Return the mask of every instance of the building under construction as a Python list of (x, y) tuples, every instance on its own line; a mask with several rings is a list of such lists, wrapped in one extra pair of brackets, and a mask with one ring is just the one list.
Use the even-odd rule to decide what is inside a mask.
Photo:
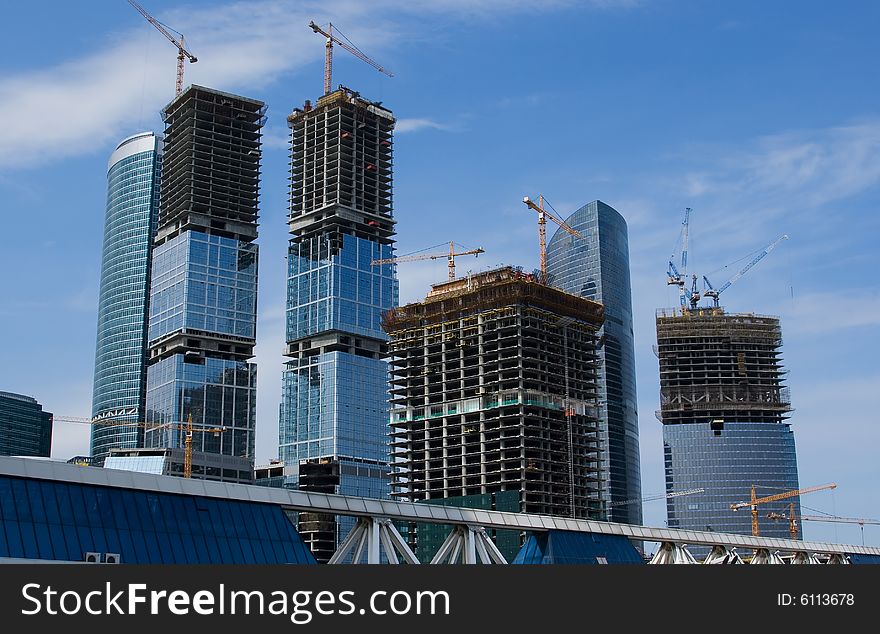
[[(294, 110), (287, 118), (291, 133), (291, 169), (287, 297), (286, 344), (279, 432), (280, 458), (286, 463), (286, 485), (295, 488), (379, 498), (389, 496), (386, 336), (380, 325), (381, 314), (397, 304), (397, 283), (393, 265), (372, 266), (373, 260), (393, 257), (394, 221), (392, 213), (392, 134), (395, 121), (391, 111), (342, 87)], [(350, 518), (302, 513), (298, 529), (319, 561), (326, 561), (355, 522)]]
[(513, 510), (579, 518), (600, 516), (596, 333), (604, 319), (603, 305), (542, 284), (515, 269), (507, 267), (435, 285), (424, 301), (391, 310), (383, 317), (383, 327), (390, 337), (392, 496), (397, 499), (469, 506), (482, 499), (488, 505), (513, 493), (518, 499)]
[(152, 425), (143, 435), (146, 448), (182, 447), (186, 428), (181, 424), (190, 418), (197, 428), (223, 428), (223, 434), (197, 433), (194, 438), (194, 450), (253, 459), (256, 399), (256, 364), (251, 362), (255, 345), (258, 259), (257, 230), (261, 158), (261, 136), (267, 108), (263, 102), (193, 84), (164, 108), (165, 134), (160, 193), (160, 209), (152, 259), (149, 323), (149, 352), (146, 394), (146, 421)]
[[(779, 318), (750, 314), (733, 314), (718, 308), (660, 310), (657, 314), (657, 352), (660, 368), (661, 406), (657, 414), (663, 425), (667, 493), (703, 487), (705, 492), (667, 499), (669, 527), (750, 534), (751, 526), (748, 511), (732, 512), (729, 505), (748, 499), (752, 485), (756, 485), (759, 496), (798, 489), (798, 482), (794, 438), (787, 420), (791, 407), (781, 356), (782, 336)], [(761, 535), (789, 537), (786, 523), (773, 524), (764, 520)], [(770, 512), (790, 513), (790, 499), (762, 507), (762, 516)], [(795, 497), (796, 515), (801, 514)]]

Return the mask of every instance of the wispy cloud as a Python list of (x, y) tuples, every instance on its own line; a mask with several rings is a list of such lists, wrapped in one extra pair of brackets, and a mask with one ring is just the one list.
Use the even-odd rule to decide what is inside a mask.
[[(500, 14), (554, 10), (562, 7), (584, 5), (573, 0), (559, 0), (537, 4), (524, 0), (437, 0), (433, 2), (407, 2), (403, 0), (379, 0), (369, 3), (334, 0), (316, 1), (266, 0), (255, 2), (232, 2), (204, 8), (183, 7), (156, 16), (187, 35), (188, 43), (200, 61), (186, 67), (187, 81), (235, 91), (258, 89), (321, 59), (324, 48), (306, 33), (305, 25), (312, 19), (320, 23), (333, 20), (346, 25), (346, 34), (366, 50), (380, 56), (396, 42), (408, 42), (419, 36), (417, 21), (404, 19), (426, 14), (440, 14), (452, 17), (477, 16), (485, 18)], [(111, 36), (98, 50), (47, 68), (0, 77), (0, 120), (16, 122), (0, 135), (0, 169), (29, 167), (102, 149), (139, 124), (143, 112), (155, 112), (172, 98), (175, 50), (132, 11), (130, 29)], [(593, 0), (584, 6), (595, 8), (628, 7), (635, 3), (628, 0)], [(443, 128), (435, 122), (412, 126), (409, 131), (427, 127)], [(268, 143), (274, 147), (278, 140), (269, 136)]]
[(395, 132), (402, 134), (413, 132), (426, 129), (433, 129), (447, 131), (453, 129), (449, 125), (437, 122), (433, 120), (425, 118), (403, 118), (397, 120), (395, 126)]
[(682, 191), (690, 197), (747, 194), (755, 200), (791, 209), (796, 206), (813, 208), (859, 193), (880, 183), (880, 120), (875, 119), (822, 129), (792, 131), (757, 139), (746, 148), (730, 151), (723, 148), (698, 148), (696, 154), (701, 160), (701, 169), (688, 172), (683, 176)]
[(282, 128), (279, 126), (268, 126), (263, 130), (262, 141), (264, 146), (275, 149), (287, 149), (290, 145), (290, 134), (286, 128)]

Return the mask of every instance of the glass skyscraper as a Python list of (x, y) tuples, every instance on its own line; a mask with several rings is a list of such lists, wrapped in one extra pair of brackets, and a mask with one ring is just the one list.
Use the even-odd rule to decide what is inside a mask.
[[(281, 459), (286, 463), (287, 486), (372, 497), (389, 497), (390, 479), (388, 463), (387, 338), (380, 325), (381, 314), (397, 304), (398, 290), (393, 265), (372, 266), (374, 260), (393, 257), (394, 222), (391, 202), (393, 113), (348, 89), (341, 88), (322, 97), (314, 107), (308, 102), (288, 117), (291, 134), (290, 244), (288, 254), (286, 366), (283, 372), (279, 438)], [(301, 518), (300, 531), (321, 560), (341, 534), (351, 523), (319, 517), (310, 525)]]
[(0, 391), (0, 456), (30, 456), (49, 457), (51, 448), (52, 428), (52, 414), (43, 410), (41, 405), (32, 397)]
[[(667, 499), (668, 527), (745, 534), (751, 534), (751, 515), (748, 507), (733, 513), (730, 508), (731, 503), (748, 501), (752, 484), (757, 485), (756, 496), (762, 497), (799, 488), (794, 436), (789, 424), (717, 421), (698, 423), (664, 425), (663, 430), (665, 465), (668, 491), (683, 491), (702, 488), (703, 492)], [(800, 517), (799, 497), (761, 504), (759, 525), (761, 536), (789, 538), (789, 522), (772, 522), (765, 517), (772, 512), (788, 517), (791, 503), (795, 504), (795, 516)]]
[[(749, 509), (732, 512), (730, 504), (749, 500), (753, 484), (758, 498), (799, 488), (794, 437), (787, 419), (791, 410), (789, 390), (784, 381), (786, 373), (782, 365), (782, 336), (779, 318), (748, 313), (728, 313), (721, 308), (659, 310), (656, 317), (657, 349), (660, 371), (660, 419), (663, 425), (666, 489), (669, 494), (703, 487), (703, 492), (667, 499), (668, 525), (673, 528), (752, 534)], [(795, 515), (800, 516), (799, 498), (795, 497), (759, 506), (761, 536), (789, 537), (788, 522), (772, 522), (765, 516), (772, 512), (788, 516), (790, 502), (795, 504)], [(705, 553), (705, 549), (693, 549), (696, 556)]]
[(600, 440), (602, 445), (601, 486), (603, 499), (608, 503), (607, 517), (610, 521), (638, 524), (642, 521), (641, 502), (630, 502), (641, 498), (639, 439), (631, 290), (627, 225), (622, 215), (609, 205), (597, 200), (583, 206), (568, 217), (565, 222), (584, 236), (580, 239), (558, 229), (549, 242), (547, 248), (548, 283), (570, 293), (603, 303), (605, 307), (605, 323), (600, 331), (599, 368)]
[[(101, 271), (92, 413), (93, 419), (139, 422), (145, 420), (147, 322), (152, 245), (158, 214), (160, 152), (156, 136), (149, 131), (124, 139), (111, 155), (108, 167), (108, 187)], [(132, 448), (142, 446), (143, 428), (132, 426), (93, 425), (91, 439), (91, 454), (100, 465), (113, 448)]]
[[(256, 399), (256, 365), (251, 362), (256, 334), (256, 315), (258, 250), (256, 246), (262, 126), (265, 122), (265, 105), (260, 101), (192, 85), (162, 111), (166, 125), (161, 186), (161, 206), (153, 256), (149, 326), (149, 350), (145, 447), (182, 447), (185, 425), (191, 415), (195, 429), (193, 450), (253, 458)], [(222, 433), (198, 433), (199, 427), (222, 428)]]

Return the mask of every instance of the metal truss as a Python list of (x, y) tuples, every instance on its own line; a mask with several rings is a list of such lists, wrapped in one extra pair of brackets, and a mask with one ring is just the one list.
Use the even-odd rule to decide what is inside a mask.
[(456, 563), (469, 564), (481, 563), (486, 564), (504, 564), (508, 563), (486, 532), (482, 527), (468, 525), (466, 526), (455, 526), (432, 559), (431, 564), (452, 564)]
[(387, 563), (399, 564), (402, 557), (404, 563), (413, 564), (420, 564), (415, 555), (397, 530), (390, 519), (386, 518), (360, 517), (355, 525), (340, 545), (328, 563), (332, 564), (351, 563), (355, 564), (364, 563), (364, 556), (367, 564), (375, 564), (384, 563), (381, 556), (384, 551)]

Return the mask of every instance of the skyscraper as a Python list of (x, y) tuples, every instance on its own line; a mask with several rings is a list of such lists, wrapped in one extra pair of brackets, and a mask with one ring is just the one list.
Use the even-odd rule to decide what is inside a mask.
[[(580, 518), (598, 518), (601, 511), (599, 492), (599, 446), (597, 432), (596, 334), (602, 322), (602, 305), (545, 285), (509, 266), (433, 286), (425, 300), (387, 312), (383, 325), (390, 337), (391, 375), (392, 496), (401, 500)], [(517, 534), (512, 554), (520, 547)]]
[[(289, 226), (292, 236), (288, 251), (287, 342), (279, 432), (280, 454), (290, 473), (288, 485), (295, 487), (317, 482), (335, 492), (372, 497), (388, 497), (389, 491), (387, 432), (387, 338), (380, 325), (381, 313), (397, 304), (397, 283), (392, 265), (372, 266), (372, 260), (392, 257), (395, 220), (392, 214), (392, 132), (395, 120), (389, 110), (343, 87), (322, 97), (313, 108), (309, 102), (287, 117), (291, 133), (291, 173)], [(310, 542), (309, 530), (301, 525), (306, 540)], [(331, 526), (330, 533), (345, 530)], [(305, 468), (309, 478), (300, 478)], [(335, 541), (325, 534), (321, 540)]]
[(193, 84), (163, 109), (163, 117), (166, 124), (161, 185), (161, 205), (153, 255), (149, 325), (149, 357), (147, 373), (146, 421), (159, 427), (146, 429), (145, 447), (181, 447), (184, 433), (180, 428), (191, 414), (194, 426), (224, 427), (223, 434), (195, 433), (193, 450), (253, 458), (256, 397), (256, 365), (252, 362), (256, 331), (257, 271), (257, 230), (262, 126), (265, 122), (265, 103)]
[(585, 238), (577, 238), (563, 231), (557, 231), (549, 242), (547, 249), (548, 283), (575, 295), (601, 302), (605, 307), (605, 320), (600, 332), (599, 373), (600, 438), (602, 449), (602, 471), (601, 484), (603, 500), (613, 504), (606, 510), (609, 521), (640, 524), (642, 520), (639, 441), (631, 288), (627, 226), (624, 217), (610, 206), (598, 200), (585, 205), (566, 218), (567, 224), (582, 234)]
[[(149, 131), (126, 138), (119, 144), (111, 155), (108, 166), (108, 188), (102, 256), (92, 413), (93, 418), (136, 422), (145, 421), (147, 334), (148, 304), (152, 245), (158, 214), (160, 152), (156, 136)], [(143, 445), (143, 428), (130, 426), (94, 425), (91, 437), (91, 455), (100, 465), (113, 448), (133, 448)]]
[(52, 433), (52, 414), (42, 410), (42, 406), (32, 397), (0, 391), (0, 456), (35, 456), (46, 457), (50, 456)]
[[(787, 420), (791, 408), (781, 360), (782, 332), (778, 318), (749, 314), (730, 314), (719, 308), (702, 308), (694, 310), (660, 310), (657, 315), (657, 349), (660, 367), (661, 407), (658, 414), (663, 426), (666, 492), (703, 488), (704, 492), (667, 499), (668, 526), (678, 528), (751, 534), (751, 520), (748, 510), (732, 512), (730, 504), (748, 500), (753, 484), (759, 497), (799, 488), (794, 438)], [(762, 516), (772, 512), (788, 515), (790, 503), (794, 502), (796, 516), (800, 516), (799, 499), (793, 498), (760, 506)], [(774, 523), (763, 519), (760, 531), (764, 537), (789, 537), (788, 522)]]

